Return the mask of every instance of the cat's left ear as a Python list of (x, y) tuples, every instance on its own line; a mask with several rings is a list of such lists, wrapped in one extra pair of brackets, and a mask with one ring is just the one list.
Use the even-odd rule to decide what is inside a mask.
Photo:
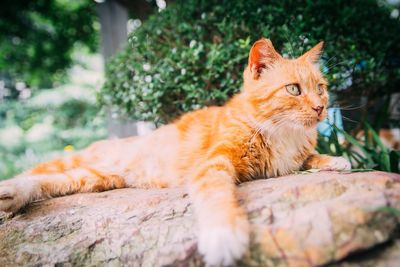
[(301, 60), (307, 61), (313, 64), (318, 64), (318, 62), (320, 59), (322, 55), (323, 51), (324, 42), (321, 41), (321, 42), (316, 45), (304, 54), (298, 58)]

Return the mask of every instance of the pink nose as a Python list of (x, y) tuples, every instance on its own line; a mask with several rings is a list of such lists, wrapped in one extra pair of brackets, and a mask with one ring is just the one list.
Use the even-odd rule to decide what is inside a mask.
[(324, 106), (319, 106), (315, 107), (312, 107), (313, 110), (317, 112), (318, 116), (320, 116), (324, 108)]

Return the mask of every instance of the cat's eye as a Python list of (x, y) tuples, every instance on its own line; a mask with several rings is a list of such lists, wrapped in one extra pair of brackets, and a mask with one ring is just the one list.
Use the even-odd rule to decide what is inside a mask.
[(317, 87), (317, 92), (320, 96), (321, 95), (325, 92), (326, 88), (326, 85), (324, 84), (318, 84)]
[(287, 92), (291, 94), (292, 95), (297, 96), (301, 94), (300, 88), (298, 84), (290, 84), (285, 86)]

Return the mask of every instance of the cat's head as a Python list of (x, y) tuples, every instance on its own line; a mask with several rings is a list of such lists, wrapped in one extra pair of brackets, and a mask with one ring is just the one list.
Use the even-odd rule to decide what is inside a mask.
[(244, 73), (244, 92), (256, 112), (258, 121), (264, 121), (268, 119), (274, 123), (289, 123), (296, 126), (315, 127), (316, 123), (324, 119), (327, 114), (328, 96), (327, 89), (328, 83), (321, 73), (318, 63), (322, 52), (323, 42), (319, 43), (307, 52), (298, 58), (294, 59), (284, 59), (274, 48), (270, 39), (259, 39), (252, 47), (250, 51), (248, 63)]

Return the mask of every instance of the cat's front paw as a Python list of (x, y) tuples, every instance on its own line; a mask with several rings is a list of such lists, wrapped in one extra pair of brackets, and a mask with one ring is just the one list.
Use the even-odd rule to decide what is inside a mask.
[(6, 181), (2, 183), (0, 183), (0, 211), (9, 212), (15, 213), (17, 211), (26, 204), (27, 204), (29, 197), (29, 193), (27, 194), (26, 190), (21, 190), (21, 186), (17, 183), (12, 182), (12, 180), (8, 181)]
[(235, 265), (236, 260), (240, 259), (247, 251), (249, 244), (249, 231), (248, 220), (241, 222), (241, 224), (234, 227), (228, 225), (226, 226), (219, 226), (201, 230), (198, 243), (199, 252), (203, 255), (206, 266), (231, 266)]
[(336, 171), (349, 170), (351, 169), (351, 164), (346, 158), (342, 157), (330, 157), (330, 159), (327, 163), (327, 166), (324, 166), (324, 170)]

